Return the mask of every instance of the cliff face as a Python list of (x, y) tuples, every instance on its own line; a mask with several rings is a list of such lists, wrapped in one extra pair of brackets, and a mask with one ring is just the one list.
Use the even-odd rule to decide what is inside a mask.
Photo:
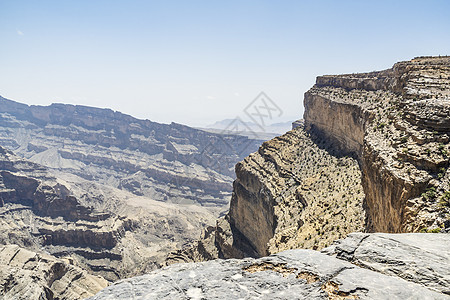
[(407, 62), (398, 63), (390, 70), (365, 74), (318, 77), (316, 86), (305, 94), (305, 121), (307, 128), (320, 131), (326, 137), (337, 140), (345, 149), (356, 152), (361, 161), (362, 181), (366, 197), (368, 222), (365, 230), (387, 232), (402, 232), (417, 231), (423, 228), (438, 228), (447, 227), (445, 213), (445, 193), (448, 189), (448, 182), (450, 115), (449, 91), (450, 85), (450, 58), (444, 58), (420, 58)]
[(318, 77), (316, 83), (305, 95), (304, 127), (298, 126), (284, 135), (263, 144), (258, 151), (237, 164), (233, 194), (229, 212), (205, 238), (188, 251), (179, 251), (169, 256), (169, 262), (183, 260), (201, 260), (210, 257), (228, 257), (261, 256), (292, 248), (321, 248), (352, 231), (385, 232), (447, 231), (450, 226), (450, 173), (448, 168), (450, 159), (450, 57), (426, 57), (398, 63), (391, 69), (379, 72)]

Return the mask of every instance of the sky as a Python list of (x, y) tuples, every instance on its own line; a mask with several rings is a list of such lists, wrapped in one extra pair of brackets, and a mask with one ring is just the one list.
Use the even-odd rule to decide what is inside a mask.
[(109, 108), (144, 119), (165, 123), (176, 122), (193, 126), (204, 126), (226, 118), (247, 118), (243, 110), (263, 91), (282, 111), (273, 118), (274, 123), (300, 119), (303, 114), (303, 94), (312, 86), (319, 75), (364, 72), (390, 68), (395, 62), (425, 55), (450, 55), (450, 1), (264, 1), (194, 1), (118, 1), (112, 0), (44, 1), (0, 0), (0, 96), (31, 105), (47, 105), (57, 102)]

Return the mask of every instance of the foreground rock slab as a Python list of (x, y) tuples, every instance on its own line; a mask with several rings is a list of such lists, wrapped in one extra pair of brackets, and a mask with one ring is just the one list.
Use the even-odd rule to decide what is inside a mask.
[(388, 275), (396, 276), (406, 280), (420, 284), (436, 291), (450, 295), (450, 234), (428, 234), (422, 233), (394, 234), (378, 233), (374, 234), (358, 233), (354, 233), (349, 235), (346, 239), (340, 240), (330, 247), (323, 250), (323, 252), (351, 262), (359, 266), (379, 272)]
[(233, 259), (227, 260), (217, 260), (199, 263), (176, 264), (150, 273), (146, 275), (117, 282), (89, 299), (94, 300), (119, 299), (269, 299), (449, 299), (446, 295), (428, 289), (418, 284), (399, 278), (386, 275), (359, 267), (349, 262), (312, 250), (299, 249), (285, 251), (271, 256), (258, 259), (247, 258), (240, 260)]

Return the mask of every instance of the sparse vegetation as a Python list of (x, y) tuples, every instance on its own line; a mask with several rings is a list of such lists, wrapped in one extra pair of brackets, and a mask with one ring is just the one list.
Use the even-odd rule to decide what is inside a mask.
[(443, 207), (450, 207), (450, 190), (448, 190), (444, 192), (440, 199), (440, 203), (439, 204)]
[(422, 197), (428, 200), (434, 199), (436, 196), (436, 191), (435, 187), (432, 187), (428, 188), (423, 194), (422, 192)]

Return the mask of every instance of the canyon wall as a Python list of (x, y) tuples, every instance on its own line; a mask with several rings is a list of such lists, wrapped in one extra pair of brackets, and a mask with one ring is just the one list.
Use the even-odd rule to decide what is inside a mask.
[(379, 72), (318, 77), (315, 85), (305, 93), (304, 126), (296, 126), (293, 130), (262, 145), (259, 150), (237, 164), (233, 194), (229, 212), (200, 243), (202, 247), (195, 246), (186, 251), (173, 252), (168, 258), (168, 262), (198, 260), (214, 257), (262, 256), (287, 249), (300, 248), (319, 249), (353, 231), (380, 232), (447, 232), (450, 227), (450, 144), (450, 57), (422, 57), (396, 64), (392, 69)]

